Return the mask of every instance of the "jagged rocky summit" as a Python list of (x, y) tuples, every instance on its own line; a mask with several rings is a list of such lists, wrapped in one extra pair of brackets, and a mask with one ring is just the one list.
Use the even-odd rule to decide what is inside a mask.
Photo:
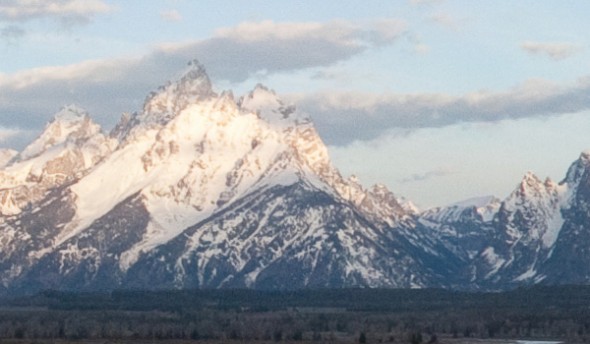
[(506, 200), (484, 199), (421, 212), (380, 184), (366, 190), (354, 177), (344, 178), (330, 162), (327, 150), (310, 119), (261, 84), (237, 100), (231, 92), (215, 93), (203, 66), (193, 60), (179, 79), (149, 94), (140, 113), (124, 114), (110, 134), (104, 133), (85, 111), (72, 105), (62, 109), (34, 142), (20, 152), (5, 150), (0, 153), (0, 286), (3, 292), (33, 292), (45, 289), (80, 290), (104, 290), (126, 288), (238, 288), (283, 289), (325, 287), (381, 287), (412, 288), (433, 287), (498, 290), (533, 283), (587, 283), (590, 274), (588, 200), (590, 196), (589, 153), (583, 153), (560, 184), (539, 180), (530, 173)]

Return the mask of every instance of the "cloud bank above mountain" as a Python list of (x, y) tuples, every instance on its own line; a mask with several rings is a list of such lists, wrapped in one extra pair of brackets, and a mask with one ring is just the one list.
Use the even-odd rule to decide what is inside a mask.
[[(322, 66), (330, 66), (359, 55), (368, 50), (393, 44), (407, 31), (404, 21), (390, 19), (367, 22), (363, 25), (342, 20), (323, 23), (310, 22), (300, 23), (296, 22), (280, 23), (271, 21), (245, 22), (234, 27), (218, 29), (211, 38), (186, 43), (163, 45), (140, 57), (98, 60), (60, 67), (44, 67), (25, 71), (10, 75), (0, 75), (0, 125), (6, 128), (20, 127), (29, 130), (41, 127), (47, 120), (48, 111), (56, 110), (66, 103), (77, 103), (87, 108), (100, 123), (112, 126), (122, 112), (138, 110), (147, 92), (157, 87), (160, 82), (175, 76), (186, 62), (196, 56), (204, 63), (213, 79), (241, 82), (262, 71), (268, 74), (302, 70)], [(451, 95), (442, 93), (404, 94), (393, 93), (327, 92), (292, 95), (292, 100), (313, 117), (328, 144), (343, 145), (355, 140), (372, 140), (392, 128), (417, 128), (440, 127), (465, 122), (486, 122), (578, 112), (590, 108), (590, 78), (583, 78), (569, 85), (560, 85), (540, 80), (533, 80), (503, 92), (484, 91), (459, 95)]]

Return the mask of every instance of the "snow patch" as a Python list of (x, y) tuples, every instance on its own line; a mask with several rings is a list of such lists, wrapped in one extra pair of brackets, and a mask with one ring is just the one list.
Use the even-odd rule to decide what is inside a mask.
[(493, 275), (498, 272), (501, 267), (503, 266), (506, 261), (506, 260), (500, 257), (495, 251), (493, 247), (487, 247), (482, 253), (482, 255), (490, 266), (491, 268), (490, 272), (486, 275), (486, 278)]

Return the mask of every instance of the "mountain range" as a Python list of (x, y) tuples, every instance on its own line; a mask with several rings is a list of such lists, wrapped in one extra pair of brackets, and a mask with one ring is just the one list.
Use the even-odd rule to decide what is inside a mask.
[(110, 133), (105, 133), (82, 108), (68, 105), (55, 115), (38, 138), (21, 151), (0, 150), (0, 293), (32, 293), (43, 289), (84, 290), (195, 288), (241, 288), (278, 289), (363, 287), (418, 288), (436, 287), (464, 290), (503, 290), (531, 284), (578, 284), (590, 282), (590, 151), (582, 153), (559, 183), (528, 173), (505, 200), (488, 197), (422, 211), (379, 184), (365, 189), (355, 177), (344, 178), (332, 164), (327, 150), (310, 118), (280, 99), (274, 91), (260, 85), (238, 99), (230, 92), (215, 93), (203, 66), (192, 60), (182, 77), (149, 94), (140, 113), (124, 114)]

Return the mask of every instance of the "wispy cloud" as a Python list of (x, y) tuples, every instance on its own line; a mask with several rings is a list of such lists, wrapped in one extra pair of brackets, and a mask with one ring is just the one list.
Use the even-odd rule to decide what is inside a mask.
[(555, 61), (559, 61), (570, 57), (581, 50), (580, 46), (571, 43), (563, 42), (540, 42), (526, 41), (521, 44), (521, 48), (525, 51), (530, 54), (539, 55), (543, 55), (548, 57)]
[(444, 168), (434, 170), (421, 173), (415, 173), (398, 181), (401, 183), (408, 183), (425, 181), (431, 179), (445, 176), (450, 175), (456, 173), (450, 169)]
[(22, 22), (37, 18), (52, 18), (67, 22), (77, 21), (78, 22), (88, 22), (94, 15), (111, 11), (113, 7), (101, 0), (66, 0), (54, 1), (32, 0), (3, 0), (0, 4), (0, 20), (5, 21)]
[(0, 125), (0, 145), (3, 147), (21, 147), (28, 143), (32, 141), (37, 132), (33, 130), (22, 129), (14, 127), (15, 128), (1, 127)]
[(333, 145), (344, 145), (356, 140), (370, 140), (380, 136), (392, 129), (407, 129), (441, 127), (461, 123), (486, 122), (497, 122), (501, 120), (548, 116), (567, 113), (572, 113), (590, 109), (590, 76), (567, 86), (561, 86), (540, 80), (532, 80), (524, 84), (504, 92), (478, 92), (458, 96), (443, 94), (376, 94), (352, 92), (293, 95), (292, 99), (305, 111), (311, 114), (324, 140)]
[(443, 12), (439, 12), (430, 16), (429, 19), (433, 22), (446, 28), (455, 31), (459, 31), (465, 24), (466, 20), (457, 18), (448, 13)]
[(170, 9), (172, 10), (165, 10), (160, 13), (160, 16), (162, 20), (169, 22), (177, 22), (182, 21), (183, 18), (181, 14), (175, 9)]

